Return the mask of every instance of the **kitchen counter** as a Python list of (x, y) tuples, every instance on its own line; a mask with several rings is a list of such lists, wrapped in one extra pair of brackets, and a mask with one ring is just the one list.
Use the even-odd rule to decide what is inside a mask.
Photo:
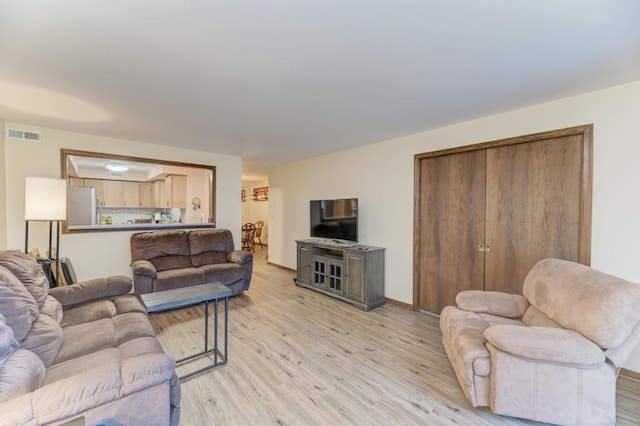
[(133, 224), (90, 225), (65, 227), (62, 233), (102, 232), (114, 231), (151, 230), (174, 229), (214, 228), (216, 227), (215, 223), (181, 223), (174, 222), (170, 223), (149, 223), (139, 224), (131, 223)]

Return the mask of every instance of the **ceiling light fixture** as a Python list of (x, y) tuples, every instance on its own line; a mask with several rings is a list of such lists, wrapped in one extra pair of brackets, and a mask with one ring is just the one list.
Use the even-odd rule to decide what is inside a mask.
[(124, 172), (130, 169), (130, 166), (125, 164), (119, 163), (106, 163), (105, 165), (106, 169), (107, 169), (114, 172)]

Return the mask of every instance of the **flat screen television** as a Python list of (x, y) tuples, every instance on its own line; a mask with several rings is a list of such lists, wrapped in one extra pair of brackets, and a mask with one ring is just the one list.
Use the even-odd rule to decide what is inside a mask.
[(346, 198), (344, 199), (322, 200), (310, 200), (310, 237), (345, 240), (357, 242), (358, 216), (358, 198)]

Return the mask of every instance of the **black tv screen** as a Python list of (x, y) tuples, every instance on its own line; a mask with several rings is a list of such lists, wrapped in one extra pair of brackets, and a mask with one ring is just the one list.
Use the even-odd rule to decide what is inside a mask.
[(323, 200), (310, 200), (310, 236), (320, 238), (347, 240), (357, 242), (358, 214), (358, 198), (347, 198), (345, 199)]

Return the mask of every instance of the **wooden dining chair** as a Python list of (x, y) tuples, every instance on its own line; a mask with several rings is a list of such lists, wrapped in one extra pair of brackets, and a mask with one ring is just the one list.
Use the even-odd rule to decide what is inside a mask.
[(255, 238), (256, 226), (252, 223), (246, 223), (242, 225), (241, 232), (242, 238), (241, 247), (243, 251), (248, 251), (255, 252)]
[(259, 244), (261, 248), (263, 248), (263, 244), (261, 240), (261, 233), (264, 226), (264, 222), (262, 221), (257, 221), (255, 224), (255, 239), (257, 239), (258, 243)]

